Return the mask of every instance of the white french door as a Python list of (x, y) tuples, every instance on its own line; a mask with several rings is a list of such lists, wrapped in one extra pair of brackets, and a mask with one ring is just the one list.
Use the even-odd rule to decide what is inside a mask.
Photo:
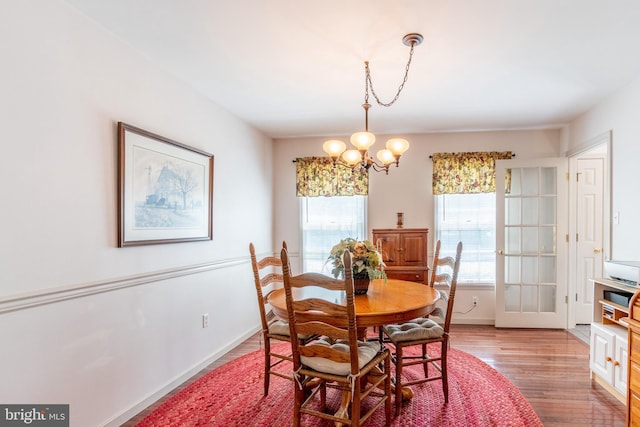
[[(496, 160), (496, 313), (495, 326), (500, 327), (567, 328), (567, 277), (568, 183), (566, 178), (568, 162), (565, 157), (527, 160)], [(505, 193), (505, 176), (510, 172), (510, 191)]]

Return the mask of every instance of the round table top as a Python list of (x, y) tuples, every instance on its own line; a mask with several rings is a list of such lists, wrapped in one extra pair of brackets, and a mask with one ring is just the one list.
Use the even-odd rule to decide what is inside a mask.
[[(388, 279), (386, 284), (383, 279), (374, 279), (369, 287), (367, 294), (355, 296), (355, 308), (358, 327), (370, 327), (405, 322), (415, 318), (428, 315), (435, 309), (436, 304), (441, 297), (439, 292), (434, 288), (421, 283), (392, 279)], [(333, 300), (337, 298), (344, 299), (344, 292), (331, 291), (315, 287), (294, 289), (295, 293), (299, 292), (303, 295), (296, 295), (296, 298), (316, 297)], [(287, 319), (287, 313), (284, 289), (279, 289), (272, 292), (268, 297), (268, 301), (272, 307), (275, 314), (282, 319)]]

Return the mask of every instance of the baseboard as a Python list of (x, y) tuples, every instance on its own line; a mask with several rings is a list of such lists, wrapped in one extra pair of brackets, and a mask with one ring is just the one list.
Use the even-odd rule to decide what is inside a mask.
[(455, 318), (456, 317), (452, 318), (452, 324), (456, 324), (463, 325), (467, 324), (470, 325), (495, 325), (495, 319), (491, 318), (492, 319), (482, 318), (468, 318), (456, 320)]
[(257, 327), (238, 337), (190, 369), (169, 382), (161, 388), (132, 406), (132, 407), (103, 424), (106, 427), (118, 427), (132, 418), (145, 409), (152, 405), (180, 385), (220, 358), (225, 354), (251, 337), (261, 329)]

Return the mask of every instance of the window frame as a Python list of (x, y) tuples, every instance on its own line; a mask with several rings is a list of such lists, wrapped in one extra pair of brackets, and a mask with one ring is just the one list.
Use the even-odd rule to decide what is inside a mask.
[[(495, 221), (496, 213), (495, 192), (491, 193), (455, 194), (446, 194), (434, 195), (434, 242), (441, 238), (443, 230), (440, 223), (442, 204), (446, 197), (457, 196), (479, 196), (483, 194), (493, 194), (493, 219), (494, 217), (492, 233), (493, 237), (491, 241), (491, 251), (493, 254), (493, 280), (483, 279), (477, 280), (464, 278), (459, 276), (458, 281), (458, 286), (463, 288), (466, 287), (471, 287), (474, 289), (494, 289), (496, 282), (496, 266), (495, 247), (496, 225)], [(464, 265), (469, 263), (468, 258), (470, 255), (482, 252), (478, 251), (469, 252), (473, 246), (469, 243), (469, 239), (461, 239), (465, 245), (463, 252), (463, 257), (461, 265), (461, 272), (464, 272)], [(454, 247), (458, 240), (454, 242), (448, 242), (446, 247)], [(479, 228), (472, 229), (480, 231), (487, 229)], [(445, 252), (441, 252), (444, 256), (449, 255)], [(443, 244), (446, 242), (443, 240)]]
[[(338, 244), (340, 240), (349, 237), (357, 238), (361, 240), (368, 239), (367, 235), (368, 225), (368, 196), (362, 195), (355, 195), (353, 196), (348, 196), (312, 197), (299, 197), (299, 224), (300, 234), (299, 241), (300, 245), (299, 268), (301, 272), (315, 272), (328, 275), (331, 273), (330, 268), (325, 262), (330, 250), (333, 245)], [(362, 209), (362, 217), (361, 219), (363, 236), (348, 235), (341, 231), (337, 232), (335, 237), (331, 241), (331, 246), (322, 250), (327, 250), (321, 271), (315, 270), (306, 270), (308, 262), (305, 247), (306, 242), (305, 237), (306, 232), (305, 217), (308, 212), (308, 199), (334, 199), (338, 197), (341, 198), (358, 198), (362, 200), (360, 208)]]

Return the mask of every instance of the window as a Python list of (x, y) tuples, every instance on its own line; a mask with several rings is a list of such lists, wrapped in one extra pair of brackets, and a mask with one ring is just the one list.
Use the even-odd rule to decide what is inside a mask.
[(330, 266), (325, 264), (332, 247), (342, 239), (348, 237), (360, 239), (366, 238), (366, 196), (342, 196), (338, 197), (301, 197), (301, 211), (302, 247), (302, 271), (330, 274)]
[(464, 245), (463, 254), (463, 262), (461, 262), (458, 278), (458, 283), (495, 283), (495, 193), (480, 193), (476, 194), (444, 194), (435, 196), (435, 218), (436, 238), (441, 240), (443, 255), (447, 255), (446, 250), (454, 250), (458, 242), (462, 241)]

